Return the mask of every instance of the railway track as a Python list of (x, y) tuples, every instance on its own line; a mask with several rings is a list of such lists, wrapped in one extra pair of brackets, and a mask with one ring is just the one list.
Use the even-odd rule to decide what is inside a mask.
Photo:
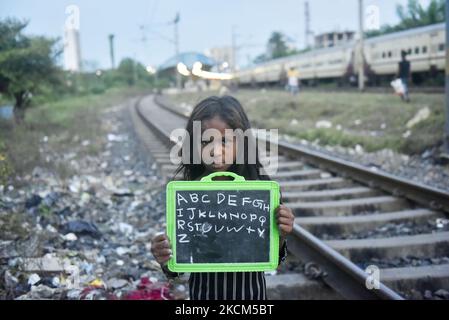
[[(419, 298), (427, 290), (431, 292), (449, 288), (449, 227), (446, 214), (449, 210), (449, 195), (445, 192), (385, 174), (374, 172), (360, 166), (283, 142), (279, 142), (279, 172), (271, 177), (280, 183), (286, 204), (295, 212), (296, 217), (294, 231), (289, 240), (289, 249), (293, 267), (297, 264), (302, 268), (268, 278), (267, 283), (275, 298), (335, 298), (358, 299), (386, 299)], [(168, 135), (174, 128), (184, 128), (187, 118), (179, 110), (165, 102), (159, 97), (147, 96), (139, 101), (132, 112), (140, 134), (164, 176), (170, 179), (176, 167), (170, 163), (169, 150), (173, 143)], [(379, 269), (380, 288), (372, 289), (367, 284), (367, 267), (371, 270)]]

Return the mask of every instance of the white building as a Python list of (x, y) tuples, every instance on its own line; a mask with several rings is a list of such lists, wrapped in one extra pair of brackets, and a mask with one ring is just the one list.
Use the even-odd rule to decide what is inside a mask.
[(334, 31), (336, 32), (331, 32), (325, 33), (315, 36), (315, 48), (323, 48), (334, 47), (342, 45), (353, 40), (355, 36), (355, 32), (349, 31), (340, 32), (338, 31)]
[(74, 28), (68, 28), (66, 27), (64, 31), (64, 69), (69, 71), (76, 72), (80, 72), (82, 67), (81, 62), (81, 57), (80, 38), (78, 29)]

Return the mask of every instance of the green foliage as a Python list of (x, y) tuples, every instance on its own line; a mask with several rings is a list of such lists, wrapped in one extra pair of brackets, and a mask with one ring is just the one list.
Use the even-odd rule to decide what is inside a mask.
[[(53, 151), (63, 154), (79, 148), (80, 141), (88, 140), (92, 143), (87, 147), (82, 149), (78, 154), (97, 155), (103, 139), (103, 130), (99, 123), (104, 111), (108, 107), (120, 104), (135, 96), (144, 94), (147, 90), (143, 90), (136, 87), (109, 88), (102, 94), (69, 95), (65, 97), (40, 103), (27, 111), (25, 125), (17, 126), (10, 122), (6, 121), (0, 123), (0, 186), (9, 183), (15, 185), (24, 183), (23, 181), (15, 180), (14, 177), (29, 174), (36, 166), (51, 168), (61, 178), (69, 177), (74, 174), (73, 169), (64, 162), (45, 162), (46, 153), (41, 153), (41, 142), (44, 135), (49, 137), (48, 144)], [(37, 103), (37, 99), (33, 99), (33, 104)]]
[(276, 59), (274, 58), (279, 58), (287, 55), (288, 53), (288, 49), (284, 36), (281, 32), (273, 32), (269, 40), (268, 41), (268, 45), (269, 51), (271, 54), (271, 58)]
[(14, 100), (16, 122), (21, 123), (25, 118), (25, 108), (32, 105), (37, 105), (76, 95), (103, 94), (107, 89), (134, 86), (141, 88), (149, 88), (156, 85), (154, 76), (149, 74), (142, 64), (129, 58), (123, 59), (116, 70), (112, 70), (78, 73), (66, 72), (56, 66), (56, 59), (60, 52), (57, 47), (58, 40), (35, 36), (26, 36), (23, 32), (28, 23), (12, 19), (0, 20), (0, 92), (2, 100), (10, 99)]
[[(247, 90), (239, 90), (234, 95), (243, 105), (254, 128), (270, 128), (279, 129), (280, 134), (285, 134), (298, 139), (304, 139), (311, 142), (316, 141), (322, 145), (339, 145), (345, 147), (354, 147), (359, 144), (367, 151), (375, 151), (387, 148), (409, 154), (418, 154), (442, 143), (445, 119), (444, 107), (444, 94), (425, 94), (413, 93), (411, 102), (407, 104), (393, 94), (371, 93), (319, 92), (306, 90), (294, 98), (284, 91), (272, 90), (263, 91)], [(170, 96), (170, 101), (176, 104), (184, 103), (193, 106), (204, 98), (215, 93), (205, 92), (203, 93), (186, 93)], [(420, 122), (411, 128), (407, 128), (407, 124), (422, 108), (430, 108), (430, 117)], [(332, 124), (332, 128), (317, 128), (317, 121), (327, 120)], [(410, 130), (410, 136), (404, 135)]]
[[(73, 96), (78, 96), (97, 95), (105, 93), (110, 89), (129, 88), (148, 89), (155, 88), (159, 86), (164, 86), (164, 83), (156, 83), (155, 77), (147, 72), (143, 65), (131, 59), (124, 59), (120, 64), (118, 68), (114, 70), (98, 70), (94, 72), (75, 73), (59, 70), (55, 75), (56, 80), (55, 83), (42, 85), (36, 90), (37, 96), (33, 98), (33, 105), (39, 105), (51, 102), (55, 102), (61, 99)], [(135, 74), (133, 65), (135, 65)]]
[(120, 63), (117, 69), (113, 70), (105, 71), (102, 76), (104, 84), (107, 88), (113, 87), (126, 86), (151, 87), (155, 86), (155, 79), (154, 75), (149, 74), (144, 66), (140, 63), (130, 58), (124, 58)]
[(56, 40), (42, 37), (32, 37), (26, 36), (22, 33), (28, 23), (10, 19), (5, 20), (0, 20), (0, 92), (8, 95), (15, 100), (15, 109), (23, 109), (28, 105), (31, 97), (42, 84), (55, 82), (55, 75), (57, 71), (55, 60), (58, 53), (53, 50)]
[(267, 53), (259, 55), (255, 58), (254, 63), (259, 63), (264, 62), (269, 60), (283, 57), (291, 55), (298, 53), (298, 51), (294, 49), (289, 48), (287, 44), (286, 36), (281, 32), (275, 31), (271, 35), (268, 41), (267, 46)]
[(431, 0), (427, 8), (425, 8), (420, 4), (418, 0), (409, 0), (406, 6), (399, 4), (397, 7), (397, 14), (400, 20), (400, 23), (394, 26), (386, 25), (382, 26), (380, 30), (370, 31), (366, 33), (366, 37), (371, 37), (405, 30), (418, 27), (439, 23), (445, 21), (445, 0)]

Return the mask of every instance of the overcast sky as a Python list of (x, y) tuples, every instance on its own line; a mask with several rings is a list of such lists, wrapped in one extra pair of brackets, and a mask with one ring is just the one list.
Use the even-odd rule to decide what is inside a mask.
[[(80, 29), (82, 58), (102, 68), (110, 67), (108, 43), (108, 34), (112, 33), (116, 35), (116, 61), (120, 60), (124, 57), (135, 57), (144, 64), (157, 66), (174, 55), (173, 34), (173, 26), (167, 24), (174, 19), (176, 12), (180, 11), (180, 51), (194, 51), (205, 52), (209, 47), (231, 45), (232, 26), (235, 26), (237, 45), (242, 47), (238, 53), (239, 64), (244, 64), (264, 51), (266, 42), (272, 31), (277, 30), (289, 36), (297, 47), (304, 47), (304, 0), (133, 0), (122, 1), (98, 0), (41, 0), (37, 1), (23, 0), (0, 0), (0, 18), (13, 17), (30, 20), (27, 34), (41, 34), (54, 37), (62, 37), (64, 24), (66, 19), (65, 7), (72, 4), (79, 6), (80, 12)], [(356, 30), (358, 25), (358, 0), (310, 0), (311, 29), (316, 33), (334, 30)], [(380, 24), (393, 24), (398, 22), (395, 8), (398, 3), (405, 4), (407, 0), (365, 0), (365, 6), (376, 5), (380, 9)], [(419, 0), (426, 6), (430, 0)], [(139, 27), (145, 25), (144, 31)]]

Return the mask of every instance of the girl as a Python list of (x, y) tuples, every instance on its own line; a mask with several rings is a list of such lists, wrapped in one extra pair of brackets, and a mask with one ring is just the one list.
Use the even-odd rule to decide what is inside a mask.
[[(195, 107), (188, 121), (186, 129), (190, 137), (190, 145), (192, 149), (190, 153), (190, 164), (181, 164), (176, 173), (177, 174), (182, 172), (184, 180), (198, 180), (214, 172), (230, 171), (242, 176), (249, 180), (269, 180), (269, 176), (260, 174), (261, 165), (257, 153), (255, 164), (249, 164), (248, 155), (249, 138), (245, 135), (243, 147), (238, 145), (236, 137), (226, 136), (231, 128), (233, 130), (240, 129), (244, 132), (250, 128), (250, 123), (240, 103), (234, 97), (226, 96), (224, 97), (211, 97), (204, 100)], [(232, 272), (228, 273), (191, 273), (189, 281), (190, 300), (200, 300), (204, 299), (215, 300), (266, 300), (266, 284), (263, 272)], [(165, 274), (170, 278), (177, 277), (178, 273), (173, 273), (168, 270), (166, 263), (172, 256), (171, 245), (166, 235), (157, 235), (152, 241), (151, 250), (155, 258), (161, 266)], [(284, 261), (286, 256), (286, 244), (285, 237), (293, 230), (294, 216), (290, 209), (281, 204), (276, 210), (277, 221), (280, 233), (280, 261)], [(201, 132), (210, 129), (217, 129), (223, 138), (218, 141), (202, 141), (200, 148), (195, 148), (193, 129), (195, 121), (201, 121)], [(213, 161), (207, 161), (200, 164), (192, 164), (195, 151), (202, 156), (204, 148), (208, 148), (208, 152)], [(244, 161), (236, 161), (237, 153), (243, 151)], [(229, 158), (233, 159), (232, 163), (223, 160)]]

